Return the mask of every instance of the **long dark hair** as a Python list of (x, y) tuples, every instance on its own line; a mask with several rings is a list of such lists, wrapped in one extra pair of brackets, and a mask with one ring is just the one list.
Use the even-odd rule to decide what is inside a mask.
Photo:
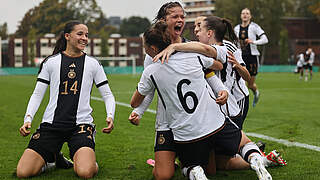
[[(207, 29), (210, 30), (214, 30), (215, 32), (215, 37), (217, 41), (221, 42), (224, 40), (222, 39), (227, 39), (237, 45), (238, 43), (238, 39), (234, 31), (230, 21), (228, 19), (222, 18), (215, 16), (209, 16), (204, 19), (204, 20), (206, 23)], [(227, 36), (225, 38), (225, 36), (227, 32)]]
[(173, 2), (169, 2), (162, 5), (157, 14), (157, 15), (153, 21), (155, 22), (159, 20), (164, 20), (168, 14), (168, 9), (175, 7), (180, 7), (184, 10), (182, 6), (179, 2), (175, 1)]
[(167, 25), (164, 21), (160, 20), (153, 24), (150, 28), (145, 31), (143, 35), (144, 39), (144, 43), (148, 46), (152, 46), (153, 45), (155, 46), (161, 51), (167, 47), (171, 44), (171, 41), (169, 33), (167, 31)]
[(84, 24), (77, 20), (73, 20), (68, 22), (67, 22), (64, 27), (64, 30), (61, 32), (57, 41), (53, 52), (52, 55), (59, 53), (65, 50), (66, 50), (67, 42), (65, 38), (65, 33), (69, 33), (74, 30), (74, 26), (81, 24)]

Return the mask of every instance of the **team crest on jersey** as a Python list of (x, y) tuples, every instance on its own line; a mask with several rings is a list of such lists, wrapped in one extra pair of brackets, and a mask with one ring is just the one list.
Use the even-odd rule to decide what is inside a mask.
[(33, 135), (32, 138), (35, 139), (39, 139), (40, 135), (40, 133), (37, 133)]
[(241, 39), (244, 39), (245, 37), (245, 32), (247, 31), (241, 31)]
[(70, 69), (69, 73), (68, 71), (68, 76), (70, 79), (74, 79), (76, 76), (76, 72), (75, 74), (74, 69)]
[(164, 144), (165, 143), (165, 139), (163, 135), (164, 134), (160, 134), (159, 138), (158, 139), (158, 144)]

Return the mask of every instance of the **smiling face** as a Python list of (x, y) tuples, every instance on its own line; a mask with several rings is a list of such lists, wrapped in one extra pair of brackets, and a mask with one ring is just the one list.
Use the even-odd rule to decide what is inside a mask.
[(165, 20), (168, 26), (168, 32), (169, 32), (172, 39), (172, 41), (178, 40), (181, 35), (182, 34), (185, 23), (185, 18), (184, 11), (181, 7), (177, 6), (175, 7), (173, 7), (167, 10), (168, 12), (167, 16), (166, 16)]
[(72, 51), (74, 51), (70, 53), (77, 53), (83, 51), (88, 43), (88, 29), (86, 25), (82, 24), (77, 24), (79, 25), (75, 25), (73, 29), (70, 33), (65, 33), (65, 37), (67, 41), (67, 50)]

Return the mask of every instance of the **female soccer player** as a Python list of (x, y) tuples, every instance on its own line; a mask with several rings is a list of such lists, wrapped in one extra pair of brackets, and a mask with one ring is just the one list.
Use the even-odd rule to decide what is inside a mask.
[[(164, 111), (161, 100), (158, 97), (158, 103), (156, 119), (156, 131), (155, 154), (155, 168), (153, 169), (153, 173), (156, 179), (170, 179), (174, 174), (175, 166), (174, 162), (176, 156), (174, 143), (173, 142), (173, 136), (171, 130), (169, 129), (164, 116)], [(159, 21), (162, 20), (166, 22), (168, 26), (168, 32), (171, 43), (185, 42), (186, 40), (181, 36), (184, 26), (185, 22), (184, 20), (185, 14), (184, 10), (179, 2), (170, 2), (163, 5), (158, 12), (155, 21)], [(129, 121), (134, 124), (138, 125), (141, 117), (150, 104), (155, 94), (151, 93), (146, 96), (143, 103), (137, 108), (135, 108), (129, 117)], [(144, 63), (144, 69), (152, 63), (152, 58), (147, 54)], [(222, 93), (224, 94), (220, 94), (220, 98), (217, 99), (217, 102), (221, 103), (225, 102), (227, 97), (226, 93)], [(167, 139), (165, 144), (160, 144), (158, 143), (162, 136)], [(222, 69), (222, 65), (218, 62), (214, 64), (216, 69)]]
[[(197, 179), (206, 178), (201, 167), (205, 167), (208, 163), (209, 157), (209, 153), (213, 147), (219, 147), (226, 155), (233, 156), (241, 147), (241, 154), (248, 156), (249, 161), (257, 170), (261, 178), (272, 178), (265, 168), (258, 147), (253, 148), (254, 144), (250, 143), (250, 140), (229, 119), (224, 116), (219, 107), (212, 99), (214, 96), (210, 95), (210, 88), (208, 88), (202, 72), (203, 67), (207, 68), (212, 65), (213, 60), (198, 54), (178, 52), (170, 57), (171, 60), (166, 65), (153, 64), (146, 68), (142, 76), (137, 89), (132, 98), (131, 104), (134, 108), (141, 103), (145, 95), (156, 89), (162, 102), (165, 111), (167, 123), (172, 130), (176, 146), (176, 150), (183, 167), (189, 167), (190, 171), (189, 177)], [(160, 27), (156, 26), (144, 34), (145, 46), (146, 52), (152, 56), (159, 52), (171, 43), (166, 40), (165, 31), (161, 31)], [(155, 43), (155, 39), (157, 40), (163, 38), (163, 44)], [(162, 139), (163, 144), (166, 139)], [(254, 149), (256, 153), (251, 153)]]
[(308, 74), (307, 76), (308, 70), (310, 75), (310, 80), (312, 80), (312, 67), (314, 62), (315, 54), (312, 49), (313, 48), (308, 48), (305, 54), (306, 58), (305, 59), (306, 63), (307, 63), (305, 67), (306, 70), (305, 81), (308, 81)]
[[(237, 39), (234, 34), (231, 24), (226, 20), (212, 16), (207, 17), (200, 17), (196, 19), (195, 26), (195, 32), (200, 41), (201, 42), (208, 44), (222, 45), (226, 46), (228, 50), (235, 53), (237, 49), (235, 45), (228, 41), (223, 40), (225, 33), (228, 32), (229, 36), (232, 41), (236, 42)], [(234, 90), (234, 85), (239, 79), (240, 75), (246, 79), (250, 78), (248, 71), (242, 66), (236, 60), (229, 52), (229, 63), (225, 64), (223, 69), (219, 75), (222, 79), (225, 84), (229, 89), (232, 93)], [(210, 46), (200, 43), (194, 42), (189, 42), (181, 44), (183, 43), (172, 44), (154, 58), (155, 61), (161, 57), (162, 57), (162, 61), (166, 60), (170, 56), (172, 52), (176, 51), (186, 51), (199, 52), (209, 56), (213, 56), (212, 51), (219, 46)], [(237, 162), (233, 159), (229, 161), (224, 161), (227, 159), (225, 158), (221, 160), (221, 157), (218, 165), (222, 165), (223, 169), (239, 169), (248, 168), (249, 164), (240, 159)], [(253, 149), (257, 149), (256, 145), (251, 142), (248, 145)], [(243, 158), (249, 162), (250, 160), (248, 158), (249, 154), (244, 153)], [(240, 128), (243, 122), (240, 117), (238, 124), (236, 120), (235, 121)], [(272, 162), (264, 158), (266, 165), (270, 165)], [(241, 59), (241, 54), (242, 53), (238, 54), (238, 58)], [(234, 74), (238, 73), (239, 74), (236, 76), (231, 75)], [(233, 96), (234, 95), (230, 95), (229, 98)], [(285, 163), (281, 161), (279, 163)]]
[[(215, 72), (225, 85), (231, 93), (228, 98), (227, 104), (223, 107), (225, 114), (229, 117), (242, 129), (242, 124), (248, 109), (244, 109), (244, 106), (237, 105), (237, 103), (240, 104), (246, 96), (246, 94), (241, 92), (243, 97), (239, 99), (238, 94), (236, 99), (233, 93), (237, 93), (236, 89), (240, 87), (239, 81), (242, 77), (249, 81), (250, 77), (249, 72), (240, 63), (244, 64), (241, 57), (241, 51), (233, 44), (237, 42), (237, 38), (234, 33), (231, 24), (227, 20), (212, 16), (207, 17), (201, 16), (197, 18), (196, 17), (194, 33), (200, 42), (175, 43), (170, 45), (162, 52), (155, 56), (154, 61), (156, 61), (161, 57), (162, 62), (168, 59), (171, 54), (176, 51), (184, 51), (201, 53), (210, 57), (215, 57), (218, 51), (219, 59), (223, 64), (223, 69)], [(229, 34), (229, 38), (232, 42), (225, 40), (224, 41), (226, 32)], [(207, 79), (210, 85), (210, 78)], [(228, 61), (227, 60), (226, 56), (229, 56)], [(229, 55), (226, 51), (230, 51)], [(237, 58), (234, 57), (233, 54), (237, 56)], [(239, 62), (236, 60), (239, 59)]]
[(74, 163), (74, 170), (77, 175), (82, 178), (92, 178), (98, 171), (98, 166), (95, 155), (95, 125), (93, 124), (92, 109), (90, 106), (90, 96), (92, 88), (94, 82), (101, 94), (106, 106), (107, 116), (106, 121), (107, 127), (102, 129), (102, 133), (110, 133), (114, 127), (113, 123), (115, 108), (115, 100), (108, 84), (108, 81), (102, 66), (96, 59), (83, 52), (88, 42), (88, 27), (78, 21), (71, 21), (65, 24), (64, 30), (57, 42), (52, 56), (47, 57), (41, 64), (35, 89), (29, 101), (24, 120), (24, 123), (20, 129), (21, 136), (27, 136), (30, 134), (31, 122), (40, 105), (47, 88), (50, 84), (50, 99), (42, 119), (40, 126), (32, 136), (28, 146), (19, 161), (17, 167), (17, 177), (24, 178), (38, 175), (48, 162), (55, 162), (55, 154), (60, 151), (64, 142), (68, 143), (71, 158)]
[(242, 57), (251, 76), (250, 81), (248, 81), (248, 86), (253, 92), (254, 94), (253, 105), (254, 108), (259, 99), (259, 92), (257, 86), (255, 82), (256, 76), (258, 74), (259, 62), (259, 56), (260, 54), (257, 48), (257, 45), (261, 45), (269, 43), (266, 35), (262, 28), (257, 24), (253, 22), (251, 22), (251, 14), (250, 9), (246, 8), (241, 11), (241, 17), (242, 23), (236, 26), (235, 26), (234, 30), (240, 41), (240, 45), (242, 50)]

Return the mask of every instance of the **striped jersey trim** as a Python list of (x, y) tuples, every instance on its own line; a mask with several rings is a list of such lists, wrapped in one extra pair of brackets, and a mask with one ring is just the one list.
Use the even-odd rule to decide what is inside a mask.
[(37, 78), (37, 81), (50, 85), (50, 81), (44, 80), (46, 79)]
[(96, 85), (97, 89), (98, 88), (106, 84), (108, 84), (108, 80), (106, 80)]

